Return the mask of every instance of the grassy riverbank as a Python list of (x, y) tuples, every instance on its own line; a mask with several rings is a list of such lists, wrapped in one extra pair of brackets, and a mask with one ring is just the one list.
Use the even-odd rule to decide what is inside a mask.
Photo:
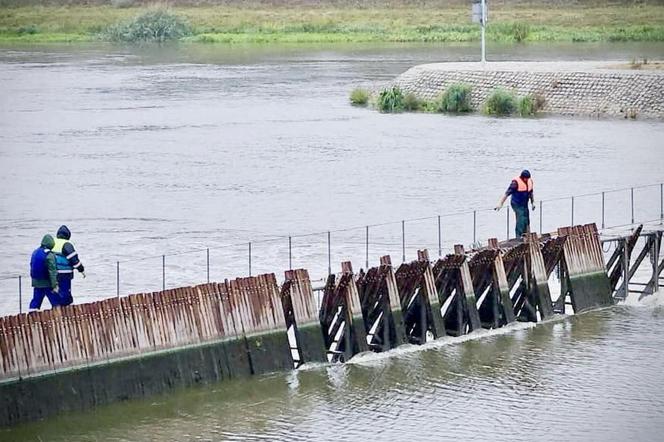
[[(273, 43), (380, 42), (458, 42), (479, 40), (479, 26), (470, 23), (469, 5), (453, 5), (431, 8), (413, 6), (373, 8), (305, 6), (298, 7), (280, 6), (269, 8), (233, 6), (171, 6), (171, 11), (187, 20), (193, 33), (182, 40), (215, 43)], [(544, 6), (535, 4), (526, 6), (509, 5), (493, 7), (487, 36), (490, 41), (509, 42), (574, 41), (664, 41), (664, 5), (566, 6)], [(0, 8), (0, 42), (73, 42), (99, 40), (109, 26), (128, 20), (146, 11), (146, 7), (117, 8), (110, 6), (25, 6)]]

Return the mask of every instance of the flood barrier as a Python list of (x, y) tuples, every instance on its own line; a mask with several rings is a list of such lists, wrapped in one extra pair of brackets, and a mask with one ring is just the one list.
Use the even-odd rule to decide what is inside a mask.
[[(521, 239), (502, 242), (492, 239), (487, 246), (467, 252), (457, 244), (453, 253), (431, 263), (427, 250), (419, 250), (416, 260), (401, 264), (395, 272), (389, 256), (381, 257), (379, 266), (354, 273), (351, 262), (342, 262), (340, 274), (330, 274), (320, 301), (315, 297), (307, 269), (286, 270), (284, 282), (280, 286), (274, 273), (131, 296), (0, 318), (0, 425), (5, 426), (46, 417), (65, 411), (80, 410), (121, 400), (147, 396), (176, 388), (298, 367), (306, 362), (343, 362), (365, 351), (386, 351), (408, 342), (418, 344), (448, 335), (459, 336), (483, 328), (498, 328), (515, 321), (541, 321), (571, 305), (574, 313), (613, 304), (615, 292), (620, 297), (620, 279), (612, 276), (622, 273), (626, 287), (635, 268), (624, 258), (634, 251), (640, 234), (647, 242), (633, 264), (638, 267), (650, 253), (654, 274), (646, 288), (651, 292), (658, 290), (664, 261), (658, 262), (662, 230), (644, 232), (640, 228), (626, 236), (614, 238), (620, 244), (606, 265), (596, 225), (566, 227), (548, 235), (527, 234)], [(560, 294), (554, 303), (551, 296), (551, 281), (558, 281)]]

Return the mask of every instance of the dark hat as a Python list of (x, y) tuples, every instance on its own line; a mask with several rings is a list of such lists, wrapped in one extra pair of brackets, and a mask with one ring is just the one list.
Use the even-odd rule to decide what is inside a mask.
[(56, 234), (57, 238), (62, 239), (69, 240), (71, 237), (71, 233), (67, 226), (65, 225), (61, 225)]
[(530, 178), (531, 176), (530, 172), (529, 171), (524, 169), (521, 173), (520, 176), (522, 178)]

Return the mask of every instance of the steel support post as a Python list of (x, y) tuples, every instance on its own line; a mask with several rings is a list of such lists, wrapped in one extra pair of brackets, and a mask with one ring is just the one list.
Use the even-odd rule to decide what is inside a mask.
[(605, 227), (605, 192), (602, 192), (601, 196), (602, 196), (601, 215), (601, 228), (604, 229)]
[(19, 313), (22, 313), (22, 278), (19, 274), (18, 279), (18, 285), (19, 303)]
[(402, 262), (405, 262), (406, 260), (405, 245), (405, 220), (402, 220)]
[(292, 238), (290, 235), (288, 238), (288, 252), (289, 266), (289, 270), (292, 270)]
[(120, 295), (120, 262), (118, 261), (116, 261), (116, 296), (119, 297)]
[(438, 256), (442, 258), (442, 239), (441, 220), (441, 216), (439, 215), (437, 216), (438, 226)]
[(622, 261), (623, 279), (623, 294), (622, 292), (623, 299), (626, 299), (629, 293), (629, 270), (630, 262), (628, 246), (628, 238), (623, 238), (621, 242), (623, 247)]
[(210, 251), (208, 247), (206, 250), (206, 272), (207, 282), (209, 285), (210, 279)]
[(328, 258), (328, 275), (332, 274), (331, 273), (331, 233), (329, 230), (327, 233)]
[(476, 242), (476, 210), (474, 210), (473, 213), (473, 244), (477, 243)]
[(249, 276), (252, 276), (252, 244), (250, 241), (248, 244), (248, 262), (249, 272)]
[(369, 265), (369, 226), (366, 226), (365, 245), (365, 267), (368, 271)]
[(162, 255), (162, 291), (165, 291), (165, 255)]
[(542, 221), (543, 210), (542, 205), (543, 207), (543, 203), (544, 202), (540, 201), (539, 206), (539, 230), (540, 236), (543, 232), (543, 219)]
[(574, 226), (574, 197), (571, 197), (571, 226)]
[(634, 188), (632, 188), (630, 189), (631, 193), (631, 224), (634, 224)]

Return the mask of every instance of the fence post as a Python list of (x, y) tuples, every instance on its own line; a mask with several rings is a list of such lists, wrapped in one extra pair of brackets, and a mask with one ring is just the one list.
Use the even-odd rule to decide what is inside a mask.
[(605, 192), (602, 192), (602, 204), (601, 223), (602, 229), (606, 228), (605, 227)]
[(623, 284), (623, 294), (625, 301), (629, 294), (629, 274), (630, 258), (628, 248), (628, 241), (626, 237), (622, 239), (623, 252), (622, 256)]
[(252, 276), (252, 244), (250, 241), (248, 244), (248, 260), (249, 272), (249, 276)]
[(329, 230), (327, 233), (328, 253), (328, 275), (331, 275), (331, 233)]
[(664, 183), (661, 183), (660, 186), (660, 224), (664, 223)]
[(208, 247), (206, 250), (206, 268), (207, 282), (209, 285), (210, 281), (210, 250)]
[(18, 277), (18, 282), (19, 302), (19, 313), (22, 313), (22, 278), (20, 274)]
[(509, 240), (510, 231), (509, 214), (509, 206), (506, 210), (506, 239)]
[(473, 246), (476, 242), (476, 210), (474, 210), (473, 213)]
[(366, 226), (365, 245), (365, 266), (368, 271), (369, 268), (369, 226)]
[(438, 220), (438, 256), (442, 258), (442, 240), (441, 221), (441, 217), (439, 214), (437, 218)]
[(571, 200), (571, 226), (574, 226), (574, 198), (572, 195)]
[(289, 252), (288, 250), (289, 260), (289, 270), (292, 270), (292, 238), (290, 235), (288, 238), (288, 246)]
[(116, 296), (119, 297), (120, 295), (120, 262), (118, 261), (116, 261)]
[(406, 260), (405, 247), (405, 220), (402, 220), (402, 262), (405, 262)]
[(542, 218), (543, 214), (543, 201), (540, 201), (539, 206), (539, 230), (540, 236), (543, 232), (543, 222)]
[(631, 191), (631, 224), (634, 224), (634, 189), (632, 186)]
[(165, 291), (165, 255), (162, 255), (162, 291)]

